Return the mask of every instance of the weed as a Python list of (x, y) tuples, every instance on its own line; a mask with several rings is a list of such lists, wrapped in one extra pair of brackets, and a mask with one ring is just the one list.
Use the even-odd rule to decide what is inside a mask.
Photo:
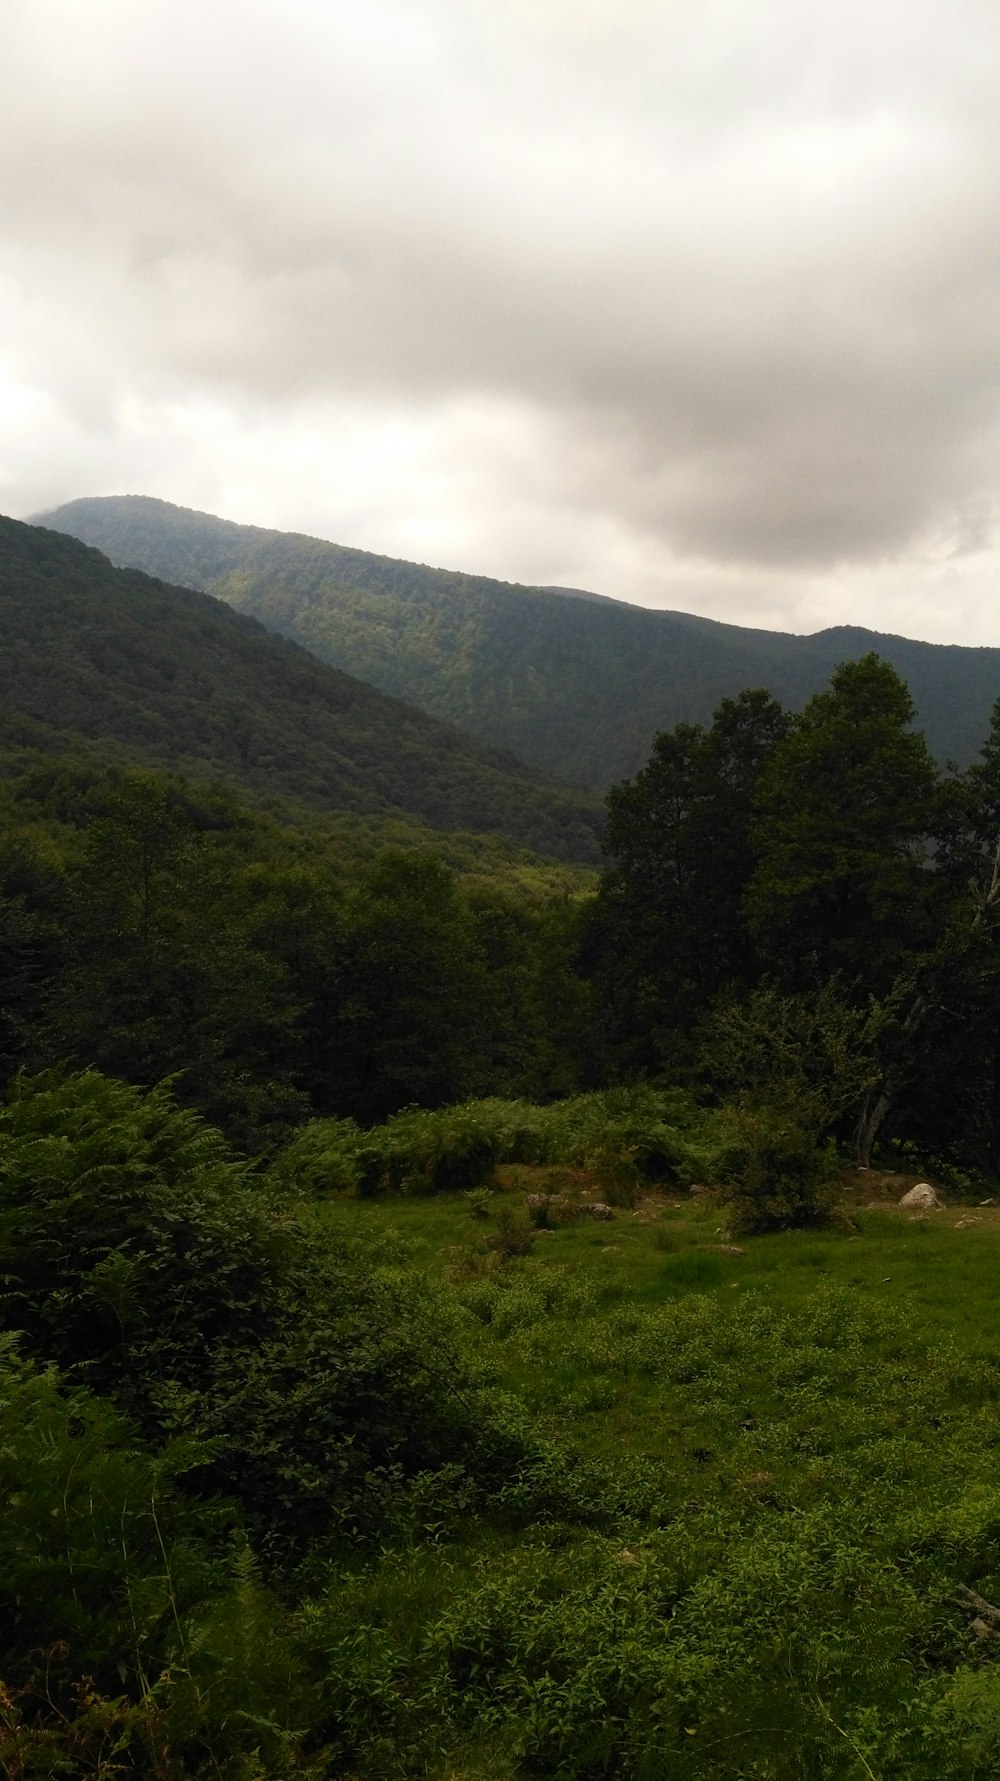
[(509, 1208), (502, 1207), (497, 1214), (497, 1230), (486, 1238), (487, 1247), (505, 1262), (529, 1255), (536, 1241), (536, 1233), (526, 1222), (517, 1220)]

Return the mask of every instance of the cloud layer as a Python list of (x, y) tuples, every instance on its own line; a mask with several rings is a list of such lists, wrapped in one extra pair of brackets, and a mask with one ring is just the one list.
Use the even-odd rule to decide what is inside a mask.
[(798, 630), (846, 620), (948, 640), (1000, 642), (995, 602), (1000, 426), (1000, 14), (979, 2), (712, 0), (700, 9), (664, 0), (246, 0), (5, 0), (0, 30), (0, 507), (21, 514), (83, 493), (146, 492), (231, 515), (517, 579), (581, 585), (632, 599)]

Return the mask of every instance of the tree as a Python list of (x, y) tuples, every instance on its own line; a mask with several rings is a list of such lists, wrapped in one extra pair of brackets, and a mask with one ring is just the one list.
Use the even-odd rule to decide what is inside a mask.
[(721, 702), (709, 729), (685, 722), (656, 737), (650, 761), (635, 779), (613, 788), (609, 796), (606, 848), (616, 862), (600, 886), (591, 941), (612, 1050), (625, 1063), (656, 1067), (688, 1048), (688, 1035), (699, 1013), (723, 987), (753, 979), (757, 969), (754, 946), (741, 917), (742, 899), (754, 865), (753, 838), (755, 788), (763, 768), (788, 728), (788, 717), (766, 691), (757, 688)]
[(768, 965), (786, 988), (813, 989), (837, 975), (862, 999), (887, 992), (907, 957), (934, 940), (936, 884), (931, 855), (940, 809), (938, 772), (922, 737), (910, 728), (914, 708), (906, 687), (890, 665), (872, 654), (836, 669), (829, 690), (812, 698), (772, 756), (760, 782), (755, 837), (758, 859), (745, 901), (746, 916)]
[(305, 1099), (293, 1088), (289, 1056), (298, 1012), (283, 965), (254, 944), (251, 888), (245, 870), (213, 849), (181, 782), (137, 774), (123, 777), (108, 798), (106, 811), (87, 826), (82, 864), (75, 877), (72, 916), (75, 956), (61, 983), (61, 1000), (54, 1015), (53, 1052), (145, 1084), (181, 1072), (181, 1091), (251, 1150), (264, 1146), (283, 1125), (306, 1112)]
[(337, 1111), (373, 1123), (410, 1102), (432, 1107), (460, 1099), (469, 1091), (480, 1047), (479, 1027), (483, 969), (476, 955), (471, 921), (460, 899), (452, 872), (435, 856), (389, 852), (370, 871), (349, 900), (344, 916), (336, 994), (327, 1033)]

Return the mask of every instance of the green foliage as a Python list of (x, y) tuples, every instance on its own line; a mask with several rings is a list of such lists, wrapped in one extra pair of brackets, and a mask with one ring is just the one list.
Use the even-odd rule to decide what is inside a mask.
[(343, 1109), (368, 1122), (415, 1102), (431, 1107), (459, 1099), (472, 1085), (479, 1025), (477, 1006), (485, 982), (468, 914), (461, 901), (453, 875), (433, 856), (386, 854), (357, 889), (345, 914), (337, 1008), (329, 1023), (330, 1065)]
[(793, 1122), (786, 1108), (763, 1105), (741, 1107), (734, 1117), (734, 1141), (720, 1160), (720, 1171), (731, 1227), (739, 1235), (827, 1224), (835, 1214), (841, 1194), (842, 1168), (833, 1145), (820, 1146), (814, 1133)]
[(914, 710), (907, 688), (890, 665), (871, 653), (859, 662), (841, 664), (832, 677), (830, 691), (814, 696), (772, 758), (760, 782), (756, 869), (747, 893), (747, 918), (773, 971), (788, 987), (818, 987), (838, 972), (868, 995), (884, 993), (907, 952), (927, 942), (933, 881), (926, 858), (937, 815), (937, 773), (923, 737), (910, 729)]
[(305, 1127), (273, 1164), (275, 1182), (326, 1191), (436, 1193), (475, 1189), (490, 1182), (499, 1163), (547, 1163), (597, 1171), (609, 1187), (624, 1194), (641, 1183), (692, 1179), (704, 1170), (704, 1116), (685, 1094), (642, 1086), (601, 1091), (545, 1106), (487, 1098), (437, 1110), (408, 1108), (363, 1133), (352, 1121), (317, 1121)]
[(803, 1130), (818, 1139), (855, 1108), (879, 1077), (875, 1048), (884, 1020), (884, 1010), (875, 1005), (860, 1010), (843, 999), (836, 983), (827, 983), (816, 993), (785, 997), (768, 984), (744, 999), (720, 1005), (706, 1021), (700, 1053), (701, 1071), (716, 1090), (750, 1106), (763, 1102), (783, 1109)]
[(817, 993), (785, 997), (768, 985), (744, 1000), (719, 1007), (705, 1024), (701, 1067), (716, 1090), (730, 1097), (718, 1120), (722, 1146), (715, 1167), (724, 1188), (733, 1230), (744, 1234), (824, 1223), (835, 1214), (840, 1170), (834, 1145), (820, 1143), (845, 1115), (855, 1111), (880, 1075), (875, 1050), (884, 1013), (879, 1007), (857, 1010), (841, 999), (837, 985), (829, 984)]
[[(322, 1694), (350, 1731), (352, 1761), (360, 1771), (389, 1764), (392, 1745), (415, 1749), (432, 1726), (442, 1774), (465, 1772), (456, 1758), (462, 1745), (506, 1754), (506, 1765), (469, 1773), (616, 1775), (634, 1781), (669, 1773), (721, 1781), (734, 1773), (792, 1778), (855, 1774), (861, 1754), (874, 1773), (956, 1781), (991, 1753), (996, 1721), (990, 1663), (978, 1665), (951, 1600), (956, 1580), (992, 1562), (1000, 1501), (978, 1438), (998, 1384), (944, 1346), (926, 1349), (896, 1310), (851, 1290), (816, 1289), (793, 1311), (757, 1295), (688, 1297), (672, 1304), (615, 1306), (540, 1278), (535, 1264), (473, 1281), (462, 1289), (481, 1339), (511, 1367), (530, 1359), (544, 1407), (565, 1403), (564, 1355), (580, 1379), (611, 1381), (610, 1396), (588, 1398), (585, 1444), (604, 1430), (610, 1464), (545, 1462), (542, 1503), (530, 1468), (509, 1496), (535, 1513), (518, 1539), (387, 1553), (375, 1577), (339, 1573), (309, 1611), (304, 1634), (323, 1669)], [(672, 1434), (671, 1465), (642, 1467), (622, 1449), (622, 1411), (645, 1386), (649, 1411), (634, 1437), (648, 1445), (654, 1426)], [(928, 1426), (944, 1417), (952, 1472)]]
[(461, 1397), (460, 1372), (415, 1294), (379, 1274), (366, 1259), (265, 1197), (228, 1158), (220, 1136), (195, 1116), (174, 1107), (165, 1088), (145, 1094), (92, 1073), (19, 1082), (0, 1120), (0, 1270), (8, 1282), (2, 1310), (7, 1327), (22, 1330), (27, 1350), (113, 1398), (155, 1443), (181, 1433), (201, 1444), (200, 1485), (236, 1496), (263, 1537), (296, 1541), (335, 1530), (378, 1527), (409, 1476), (459, 1461), (481, 1475), (496, 1463), (498, 1437), (470, 1395)]
[[(385, 1208), (326, 1198), (316, 1221), (287, 1207), (278, 1212), (191, 1115), (123, 1086), (75, 1078), (21, 1086), (0, 1131), (22, 1227), (80, 1198), (80, 1221), (107, 1205), (96, 1254), (131, 1207), (129, 1252), (155, 1253), (169, 1294), (168, 1258), (142, 1235), (141, 1203), (155, 1232), (168, 1199), (189, 1204), (188, 1238), (210, 1215), (213, 1169), (237, 1229), (260, 1217), (288, 1316), (254, 1286), (237, 1342), (217, 1333), (197, 1403), (171, 1393), (172, 1435), (141, 1436), (89, 1391), (4, 1355), (0, 1361), (0, 1759), (21, 1777), (94, 1776), (102, 1763), (165, 1781), (362, 1774), (521, 1777), (543, 1774), (726, 1781), (735, 1771), (785, 1781), (871, 1772), (923, 1781), (955, 1781), (995, 1762), (998, 1705), (987, 1653), (973, 1646), (955, 1587), (964, 1581), (996, 1600), (1000, 1507), (990, 1435), (1000, 1383), (980, 1303), (964, 1350), (934, 1328), (938, 1314), (902, 1276), (923, 1244), (976, 1294), (989, 1281), (992, 1251), (958, 1253), (966, 1233), (865, 1217), (865, 1238), (756, 1237), (745, 1253), (720, 1252), (704, 1202), (663, 1200), (660, 1226), (623, 1218), (609, 1235), (569, 1224), (525, 1255), (530, 1226), (512, 1218), (497, 1233), (518, 1240), (470, 1278), (455, 1277), (448, 1235), (469, 1231), (464, 1196), (401, 1196), (390, 1215), (434, 1264), (402, 1288), (403, 1236), (379, 1243)], [(642, 1087), (536, 1111), (578, 1146), (615, 1123), (664, 1122), (689, 1146), (719, 1140), (690, 1100)], [(88, 1270), (73, 1261), (82, 1238), (69, 1218), (64, 1241), (70, 1313)], [(392, 1397), (386, 1377), (392, 1341), (410, 1392)], [(213, 1282), (182, 1299), (204, 1328)], [(266, 1582), (293, 1531), (299, 1565)], [(357, 1445), (367, 1450), (349, 1499), (343, 1463)], [(379, 1533), (367, 1544), (328, 1538), (331, 1527)], [(876, 1282), (899, 1272), (902, 1312)], [(676, 1238), (668, 1255), (654, 1241), (661, 1227)], [(229, 1468), (229, 1504), (212, 1496)], [(257, 1532), (248, 1545), (236, 1498)], [(941, 1286), (954, 1319), (960, 1294)]]
[(0, 1348), (0, 1484), (5, 1508), (0, 1523), (0, 1593), (4, 1678), (16, 1690), (36, 1679), (41, 1653), (52, 1653), (49, 1669), (53, 1690), (66, 1699), (73, 1679), (87, 1674), (104, 1693), (116, 1692), (126, 1674), (134, 1684), (165, 1663), (177, 1623), (217, 1581), (204, 1536), (221, 1523), (219, 1510), (199, 1521), (178, 1497), (174, 1481), (197, 1457), (182, 1444), (153, 1461), (127, 1423), (88, 1392), (62, 1393), (55, 1371), (38, 1371), (19, 1359), (7, 1337)]
[(536, 1232), (531, 1223), (516, 1218), (509, 1207), (500, 1207), (496, 1217), (496, 1230), (486, 1238), (487, 1247), (504, 1262), (531, 1254), (535, 1242)]
[[(0, 1770), (11, 1778), (143, 1774), (167, 1781), (185, 1775), (222, 1774), (237, 1781), (298, 1770), (294, 1716), (305, 1708), (283, 1611), (256, 1574), (244, 1540), (232, 1538), (235, 1511), (228, 1504), (195, 1505), (184, 1496), (183, 1482), (204, 1458), (190, 1442), (175, 1441), (154, 1458), (129, 1424), (88, 1391), (63, 1389), (55, 1370), (37, 1371), (16, 1356), (7, 1340), (0, 1350), (0, 1656)], [(226, 1560), (226, 1541), (239, 1555), (235, 1564)]]
[(0, 960), (7, 966), (7, 990), (0, 1018), (0, 1067), (6, 1075), (63, 1059), (147, 1084), (175, 1074), (178, 1095), (201, 1110), (243, 1150), (270, 1152), (309, 1112), (374, 1119), (414, 1101), (446, 1103), (485, 1087), (549, 1093), (575, 1088), (580, 1059), (559, 1040), (586, 993), (572, 967), (578, 912), (567, 882), (490, 881), (480, 857), (474, 881), (460, 876), (434, 854), (395, 851), (361, 862), (321, 823), (281, 826), (221, 788), (206, 790), (169, 775), (131, 773), (82, 763), (34, 767), (8, 788), (0, 781), (0, 815), (9, 829), (0, 853)]
[(474, 1189), (491, 1181), (498, 1158), (495, 1136), (478, 1117), (474, 1105), (455, 1107), (432, 1113), (414, 1107), (397, 1114), (384, 1125), (367, 1134), (364, 1154), (362, 1192), (400, 1191), (420, 1194)]
[(365, 1139), (361, 1128), (351, 1119), (327, 1119), (308, 1122), (298, 1130), (291, 1141), (271, 1163), (270, 1178), (277, 1188), (317, 1195), (352, 1193), (358, 1191), (362, 1180), (362, 1164), (365, 1153)]
[(741, 901), (756, 864), (752, 840), (755, 790), (764, 766), (788, 728), (788, 717), (764, 691), (752, 691), (720, 704), (709, 730), (687, 723), (656, 737), (650, 762), (634, 780), (611, 789), (606, 847), (616, 861), (600, 886), (589, 939), (599, 983), (604, 1037), (614, 1057), (634, 1066), (658, 1068), (686, 1051), (689, 1030), (701, 1009), (724, 987), (747, 980), (755, 971), (754, 945), (741, 919)]

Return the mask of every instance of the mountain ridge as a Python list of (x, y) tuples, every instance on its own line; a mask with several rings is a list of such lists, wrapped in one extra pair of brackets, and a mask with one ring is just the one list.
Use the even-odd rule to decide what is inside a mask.
[(228, 781), (323, 808), (414, 817), (436, 829), (505, 835), (556, 858), (597, 861), (602, 818), (596, 800), (325, 663), (210, 595), (111, 564), (98, 550), (62, 532), (0, 517), (0, 622), (5, 642), (0, 663), (0, 743), (45, 748), (76, 737), (118, 745), (151, 764)]
[(634, 774), (647, 760), (654, 734), (683, 720), (706, 722), (722, 698), (762, 684), (793, 710), (822, 688), (840, 660), (876, 650), (908, 681), (929, 744), (939, 760), (971, 761), (988, 733), (991, 708), (1000, 691), (1000, 649), (928, 643), (845, 625), (803, 635), (740, 626), (694, 614), (637, 607), (606, 596), (508, 583), (378, 555), (296, 533), (243, 525), (145, 496), (83, 498), (49, 511), (44, 521), (105, 549), (111, 558), (198, 587), (304, 645), (316, 656), (528, 760), (541, 770), (600, 789)]

